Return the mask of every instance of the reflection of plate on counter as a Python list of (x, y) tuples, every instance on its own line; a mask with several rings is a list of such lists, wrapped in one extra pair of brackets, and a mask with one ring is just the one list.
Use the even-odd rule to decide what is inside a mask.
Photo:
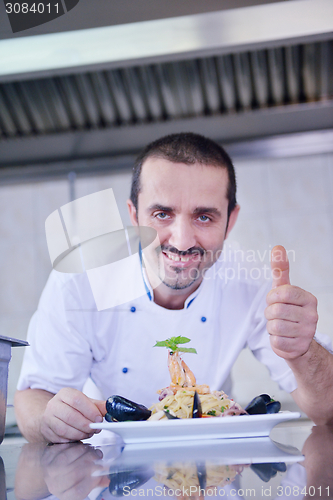
[(192, 419), (182, 419), (155, 421), (121, 422), (111, 422), (93, 423), (89, 426), (94, 429), (104, 429), (120, 435), (125, 443), (149, 443), (169, 441), (213, 439), (224, 438), (245, 438), (269, 436), (271, 429), (279, 423), (299, 418), (300, 412), (290, 412), (286, 411), (273, 414), (249, 415), (234, 416), (218, 418)]
[(255, 438), (243, 438), (223, 440), (207, 440), (199, 442), (182, 441), (166, 443), (127, 444), (115, 455), (114, 447), (100, 446), (103, 453), (103, 459), (99, 461), (100, 465), (105, 466), (105, 470), (99, 472), (100, 475), (107, 474), (114, 468), (118, 470), (130, 470), (139, 466), (150, 466), (155, 463), (164, 462), (202, 462), (207, 461), (221, 465), (230, 465), (258, 463), (276, 463), (280, 462), (293, 463), (301, 461), (305, 458), (297, 448), (272, 441), (269, 437), (259, 437)]

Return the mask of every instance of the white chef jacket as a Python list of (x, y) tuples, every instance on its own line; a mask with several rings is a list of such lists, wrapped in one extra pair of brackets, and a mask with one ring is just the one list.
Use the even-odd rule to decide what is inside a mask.
[[(196, 376), (198, 384), (208, 384), (213, 391), (221, 389), (230, 394), (230, 371), (241, 350), (248, 345), (257, 359), (267, 365), (271, 376), (285, 391), (292, 392), (297, 386), (295, 377), (285, 361), (271, 350), (264, 314), (267, 294), (271, 286), (270, 281), (251, 278), (259, 276), (257, 272), (250, 274), (251, 264), (241, 262), (241, 270), (237, 259), (230, 258), (226, 262), (224, 255), (207, 271), (204, 279), (196, 291), (186, 300), (184, 310), (168, 310), (153, 302), (153, 291), (145, 283), (148, 293), (128, 303), (101, 311), (97, 310), (92, 291), (86, 274), (68, 274), (52, 271), (41, 297), (37, 311), (32, 318), (29, 326), (28, 339), (30, 346), (26, 348), (18, 389), (37, 388), (56, 393), (63, 387), (71, 387), (81, 390), (89, 376), (94, 381), (105, 399), (115, 393), (149, 406), (157, 400), (156, 391), (169, 385), (170, 381), (167, 365), (167, 349), (154, 347), (156, 341), (179, 335), (190, 337), (191, 343), (187, 345), (196, 348), (198, 354), (184, 354), (184, 359)], [(129, 279), (145, 280), (138, 256), (136, 275), (128, 276), (116, 286), (126, 286)], [(232, 275), (232, 268), (235, 272), (234, 279), (226, 279)]]

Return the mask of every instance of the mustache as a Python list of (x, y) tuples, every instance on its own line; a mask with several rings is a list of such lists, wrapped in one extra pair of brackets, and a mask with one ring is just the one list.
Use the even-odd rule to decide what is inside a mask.
[(203, 248), (199, 247), (193, 247), (185, 251), (180, 251), (175, 247), (171, 246), (161, 245), (160, 247), (160, 251), (172, 253), (180, 257), (183, 256), (198, 255), (202, 256), (205, 254), (205, 250)]

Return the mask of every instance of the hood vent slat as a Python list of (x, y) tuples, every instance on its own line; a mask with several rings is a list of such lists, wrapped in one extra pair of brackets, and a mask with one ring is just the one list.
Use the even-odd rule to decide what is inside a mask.
[(324, 101), (333, 97), (333, 41), (319, 42), (188, 60), (82, 73), (72, 75), (0, 84), (0, 134), (2, 138), (18, 137), (86, 129), (102, 129), (106, 127), (120, 127), (128, 124), (157, 122), (209, 115), (236, 113), (274, 106), (285, 106), (305, 102)]

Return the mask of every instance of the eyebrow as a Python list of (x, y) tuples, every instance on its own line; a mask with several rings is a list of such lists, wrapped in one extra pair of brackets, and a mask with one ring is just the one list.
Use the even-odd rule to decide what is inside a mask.
[(194, 214), (201, 214), (206, 213), (220, 217), (221, 215), (221, 213), (217, 208), (213, 207), (198, 207), (194, 210)]
[[(205, 213), (213, 215), (216, 215), (217, 217), (221, 217), (221, 213), (217, 208), (213, 207), (198, 207), (192, 212), (196, 215)], [(165, 212), (173, 212), (175, 209), (172, 207), (170, 207), (158, 204), (155, 204), (148, 207), (147, 211), (153, 211), (157, 210)]]
[(170, 212), (174, 211), (174, 208), (165, 206), (159, 204), (155, 204), (150, 206), (149, 206), (147, 210), (148, 212), (157, 210), (165, 212)]

